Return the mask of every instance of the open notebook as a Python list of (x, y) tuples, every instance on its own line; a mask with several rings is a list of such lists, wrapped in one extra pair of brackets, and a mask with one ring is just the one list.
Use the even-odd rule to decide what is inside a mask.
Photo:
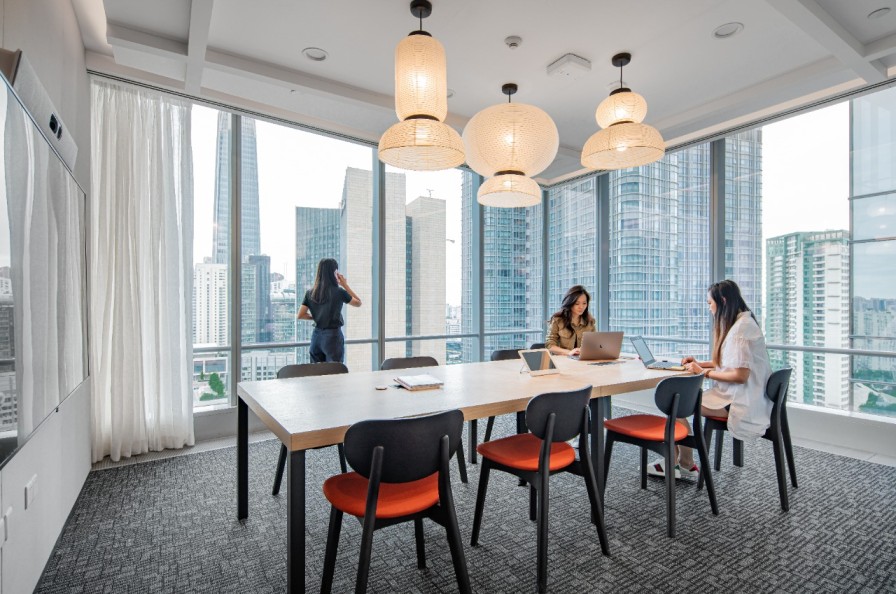
[(443, 384), (442, 380), (439, 379), (427, 374), (420, 374), (418, 375), (400, 376), (395, 378), (395, 380), (400, 386), (413, 391), (440, 388)]

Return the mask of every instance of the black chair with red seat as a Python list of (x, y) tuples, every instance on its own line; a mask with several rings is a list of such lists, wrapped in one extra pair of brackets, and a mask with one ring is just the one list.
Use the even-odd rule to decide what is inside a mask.
[(545, 343), (533, 343), (530, 347), (529, 346), (530, 350), (537, 349), (541, 349), (545, 348)]
[(343, 514), (356, 516), (363, 525), (355, 592), (366, 592), (374, 531), (403, 522), (414, 522), (418, 569), (425, 569), (425, 551), (422, 520), (427, 517), (445, 528), (460, 592), (471, 593), (471, 587), (450, 484), (449, 460), (461, 446), (463, 415), (459, 409), (427, 416), (403, 419), (362, 421), (351, 426), (345, 434), (345, 450), (348, 463), (354, 471), (329, 478), (323, 485), (324, 494), (331, 504), (331, 509), (321, 590), (325, 594), (331, 592)]
[[(296, 378), (329, 375), (348, 373), (348, 369), (344, 364), (337, 362), (323, 362), (321, 363), (291, 364), (280, 368), (277, 373), (277, 379)], [(284, 473), (287, 454), (287, 449), (285, 445), (281, 444), (275, 476), (275, 480), (272, 491), (272, 495), (278, 495)], [(344, 453), (343, 444), (337, 444), (340, 467), (343, 473), (347, 471), (346, 461)]]
[[(381, 365), (381, 370), (396, 370), (429, 367), (435, 367), (439, 365), (438, 361), (434, 358), (430, 356), (415, 356), (411, 357), (398, 357), (385, 359)], [(467, 471), (463, 447), (457, 453), (458, 466), (461, 480), (465, 485), (468, 481)], [(471, 438), (474, 433), (473, 429), (476, 425), (471, 425)], [(470, 423), (476, 424), (475, 420)]]
[[(526, 423), (531, 432), (512, 436), (479, 444), (478, 449), (483, 458), (471, 539), (473, 547), (478, 543), (489, 476), (492, 469), (509, 473), (529, 483), (535, 496), (530, 498), (530, 519), (534, 513), (537, 524), (537, 590), (544, 593), (547, 589), (549, 477), (560, 472), (569, 472), (583, 477), (590, 505), (588, 518), (594, 518), (603, 555), (610, 556), (602, 505), (598, 495), (589, 446), (590, 425), (589, 402), (591, 394), (591, 385), (579, 390), (541, 394), (535, 397), (527, 404)], [(577, 461), (574, 448), (565, 442), (579, 435)]]
[[(789, 500), (787, 488), (787, 469), (789, 469), (791, 483), (794, 488), (798, 488), (789, 428), (786, 411), (787, 395), (792, 369), (784, 368), (771, 374), (766, 384), (765, 395), (773, 404), (770, 426), (762, 437), (772, 442), (778, 487), (782, 511), (789, 511)], [(727, 428), (727, 417), (707, 417), (704, 432), (704, 437), (708, 449), (711, 445), (713, 433), (717, 434), (714, 465), (714, 470), (720, 470), (723, 436)], [(735, 451), (740, 451), (742, 466), (742, 441), (734, 438)], [(702, 474), (697, 484), (702, 487)], [(736, 455), (735, 462), (739, 460)], [(785, 461), (788, 468), (785, 469)]]
[[(691, 376), (668, 377), (656, 386), (655, 397), (656, 407), (667, 416), (639, 414), (608, 420), (603, 424), (607, 432), (604, 456), (605, 474), (604, 490), (614, 442), (618, 441), (639, 446), (641, 450), (641, 489), (647, 489), (647, 450), (652, 451), (664, 456), (667, 520), (667, 533), (669, 537), (675, 537), (675, 483), (674, 472), (668, 472), (676, 466), (675, 445), (689, 446), (697, 450), (700, 461), (700, 477), (705, 477), (712, 513), (718, 516), (718, 508), (702, 430), (701, 410), (703, 374)], [(687, 426), (676, 419), (693, 417), (693, 435), (689, 435)]]

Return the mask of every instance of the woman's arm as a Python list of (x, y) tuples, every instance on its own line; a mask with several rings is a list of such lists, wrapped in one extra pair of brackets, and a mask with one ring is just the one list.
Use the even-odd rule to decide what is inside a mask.
[(705, 362), (698, 361), (692, 356), (687, 356), (682, 358), (681, 365), (685, 366), (690, 363), (695, 363), (703, 369), (711, 369), (717, 367), (713, 361), (703, 361)]
[(723, 371), (715, 369), (715, 366), (704, 368), (703, 365), (694, 361), (686, 364), (685, 368), (689, 371), (695, 374), (704, 373), (704, 378), (722, 382), (742, 384), (748, 380), (750, 373), (750, 368), (736, 368)]
[(314, 320), (310, 313), (308, 307), (302, 303), (297, 314), (297, 319), (304, 320)]
[(560, 322), (559, 318), (552, 318), (545, 344), (546, 348), (553, 354), (560, 355), (568, 355), (577, 353), (578, 349), (569, 350), (564, 348), (559, 344), (560, 340), (559, 330), (560, 326)]
[(345, 276), (337, 272), (336, 275), (338, 284), (351, 296), (351, 300), (348, 304), (355, 307), (359, 307), (363, 304), (360, 299), (355, 292), (351, 289), (346, 280)]

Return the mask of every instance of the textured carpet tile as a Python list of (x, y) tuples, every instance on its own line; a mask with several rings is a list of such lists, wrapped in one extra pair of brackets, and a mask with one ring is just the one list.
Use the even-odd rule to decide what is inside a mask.
[[(581, 478), (562, 474), (551, 478), (549, 529), (549, 587), (552, 592), (678, 592), (684, 589), (737, 592), (896, 592), (896, 469), (795, 447), (799, 489), (791, 489), (791, 512), (780, 510), (770, 442), (747, 443), (744, 468), (731, 467), (731, 442), (728, 438), (721, 472), (714, 474), (721, 515), (712, 516), (706, 492), (685, 481), (677, 482), (677, 538), (665, 537), (663, 481), (650, 479), (646, 490), (639, 489), (638, 448), (624, 444), (615, 445), (606, 495), (606, 514), (612, 557), (602, 557), (595, 529), (589, 522), (587, 496)], [(270, 496), (279, 443), (270, 441), (250, 445), (250, 516), (244, 523), (236, 521), (235, 448), (230, 448), (90, 473), (36, 590), (41, 593), (148, 592), (284, 592), (286, 581), (286, 481), (279, 497)], [(468, 546), (480, 466), (470, 464), (470, 485), (462, 485), (452, 463), (454, 495), (473, 588), (477, 593), (535, 591), (535, 525), (528, 520), (528, 489), (517, 487), (515, 478), (497, 471), (491, 474), (479, 547)], [(391, 527), (375, 533), (368, 592), (455, 592), (457, 588), (449, 551), (442, 527), (425, 521), (427, 570), (417, 571), (412, 523)], [(319, 591), (329, 510), (319, 485), (339, 469), (335, 447), (307, 453), (307, 592)], [(361, 526), (353, 517), (344, 518), (333, 592), (353, 592)], [(512, 417), (500, 418), (496, 436), (511, 432)]]

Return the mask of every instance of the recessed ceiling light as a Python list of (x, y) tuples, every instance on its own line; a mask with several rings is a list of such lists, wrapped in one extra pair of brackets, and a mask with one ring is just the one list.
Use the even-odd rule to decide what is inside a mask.
[(308, 47), (302, 50), (302, 52), (305, 57), (313, 61), (320, 62), (326, 60), (329, 54), (324, 50), (320, 48), (314, 47)]
[(891, 8), (887, 7), (883, 7), (873, 11), (867, 15), (868, 20), (873, 20), (878, 19), (887, 15), (891, 12)]
[(727, 39), (739, 33), (744, 29), (744, 25), (739, 22), (730, 22), (717, 27), (713, 32), (713, 37), (720, 39)]

